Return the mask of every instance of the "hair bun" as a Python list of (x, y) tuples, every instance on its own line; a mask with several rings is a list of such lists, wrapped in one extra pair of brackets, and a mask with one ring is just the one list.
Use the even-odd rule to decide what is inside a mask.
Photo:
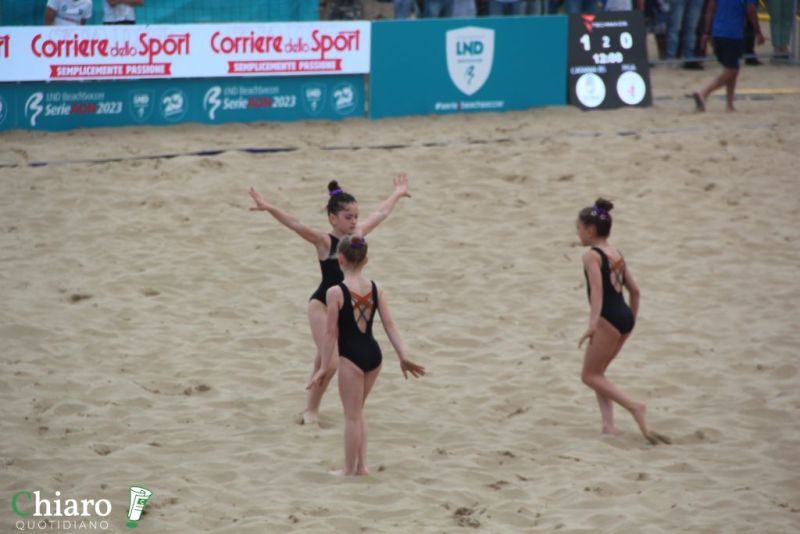
[(328, 185), (328, 189), (329, 193), (331, 193), (337, 190), (341, 191), (341, 188), (336, 180), (331, 180)]
[(598, 198), (595, 202), (595, 206), (596, 206), (608, 212), (609, 212), (614, 208), (614, 204), (610, 201), (606, 199), (602, 198)]

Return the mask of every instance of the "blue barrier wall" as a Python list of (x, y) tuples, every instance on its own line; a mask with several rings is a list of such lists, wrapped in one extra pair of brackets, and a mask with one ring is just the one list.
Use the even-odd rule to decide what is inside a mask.
[(500, 111), (541, 106), (566, 104), (567, 16), (562, 16), (450, 19), (374, 22), (372, 28), (372, 47), (369, 98), (369, 117), (374, 118), (404, 115), (482, 111)]
[(0, 131), (17, 128), (47, 130), (67, 130), (76, 128), (144, 125), (149, 126), (193, 122), (212, 124), (230, 122), (281, 121), (316, 119), (332, 120), (364, 116), (364, 78), (360, 75), (266, 78), (187, 79), (173, 80), (167, 79), (109, 82), (1, 84), (0, 89)]

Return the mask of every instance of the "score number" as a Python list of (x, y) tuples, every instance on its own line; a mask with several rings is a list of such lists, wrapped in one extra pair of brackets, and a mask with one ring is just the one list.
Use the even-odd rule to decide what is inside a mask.
[[(633, 36), (628, 32), (622, 32), (620, 35), (620, 44), (623, 49), (630, 49), (633, 45)], [(590, 51), (591, 48), (590, 43), (590, 38), (589, 34), (583, 34), (579, 40), (583, 46), (585, 51)], [(602, 35), (602, 48), (607, 49), (611, 48), (611, 37), (607, 35)]]

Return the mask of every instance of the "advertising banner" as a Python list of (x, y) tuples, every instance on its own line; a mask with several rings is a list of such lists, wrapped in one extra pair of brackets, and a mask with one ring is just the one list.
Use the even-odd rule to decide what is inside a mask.
[(214, 123), (322, 119), (332, 120), (364, 116), (364, 86), (363, 75), (345, 76), (317, 76), (266, 78), (233, 78), (186, 80), (146, 80), (113, 82), (0, 84), (0, 131), (17, 128), (43, 130), (67, 130), (77, 128), (144, 125), (149, 126), (191, 122)]
[(0, 28), (0, 82), (98, 80), (102, 79), (177, 78), (364, 74), (368, 72), (370, 61), (370, 23), (363, 21), (320, 22), (253, 24), (207, 24), (140, 26), (67, 26), (10, 27)]
[(567, 45), (569, 58), (569, 103), (585, 109), (605, 109), (629, 106), (648, 106), (652, 103), (643, 13), (639, 12), (607, 12), (595, 14), (569, 15), (569, 41)]
[(373, 22), (370, 79), (370, 97), (369, 114), (371, 118), (406, 115), (479, 111), (501, 111), (551, 105), (564, 105), (566, 101), (566, 55), (567, 17), (563, 16), (465, 19), (431, 19), (408, 21)]

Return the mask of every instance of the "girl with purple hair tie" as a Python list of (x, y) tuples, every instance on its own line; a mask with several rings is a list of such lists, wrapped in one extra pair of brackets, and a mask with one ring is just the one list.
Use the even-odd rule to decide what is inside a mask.
[[(292, 215), (269, 202), (251, 186), (249, 193), (255, 204), (250, 211), (267, 211), (279, 222), (297, 234), (301, 238), (314, 246), (319, 261), (322, 278), (320, 285), (310, 298), (308, 305), (308, 319), (316, 349), (311, 376), (314, 376), (321, 366), (321, 352), (324, 339), (327, 309), (326, 304), (326, 295), (329, 288), (338, 284), (343, 280), (343, 275), (337, 259), (337, 248), (340, 240), (348, 235), (366, 236), (387, 218), (401, 198), (411, 196), (408, 192), (408, 179), (405, 173), (401, 173), (394, 180), (394, 191), (363, 222), (359, 222), (359, 208), (355, 197), (343, 190), (335, 180), (328, 184), (327, 214), (331, 230), (327, 232), (308, 226)], [(319, 386), (308, 390), (306, 407), (302, 415), (301, 424), (318, 424), (319, 407), (322, 397), (338, 366), (338, 353), (334, 352), (328, 372), (319, 382)]]
[[(582, 382), (595, 391), (601, 414), (603, 434), (618, 434), (614, 421), (613, 404), (617, 403), (631, 413), (642, 434), (651, 444), (670, 443), (669, 438), (648, 428), (645, 419), (646, 405), (633, 399), (618, 388), (605, 376), (605, 371), (618, 354), (633, 330), (638, 312), (640, 292), (631, 272), (621, 253), (608, 242), (612, 224), (611, 210), (615, 206), (609, 201), (600, 197), (593, 206), (582, 209), (579, 213), (576, 223), (577, 234), (582, 245), (592, 247), (583, 254), (583, 263), (590, 305), (589, 327), (580, 339), (579, 348), (588, 340), (582, 371)], [(623, 288), (628, 290), (630, 305), (625, 302)]]

